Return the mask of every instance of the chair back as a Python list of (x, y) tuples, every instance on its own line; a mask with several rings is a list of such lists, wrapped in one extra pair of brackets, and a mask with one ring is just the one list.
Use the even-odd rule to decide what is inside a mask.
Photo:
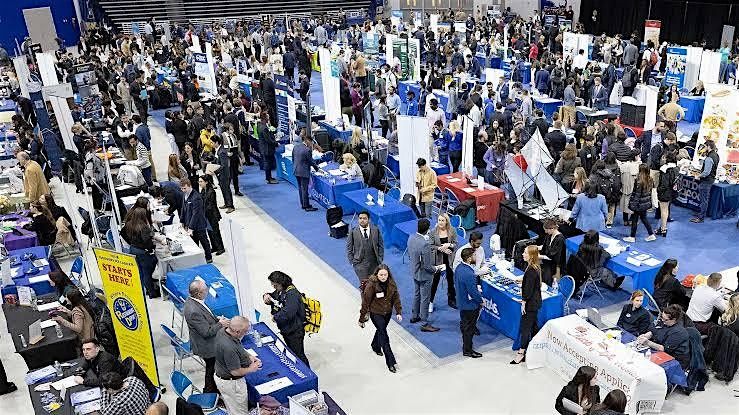
[(458, 237), (459, 238), (462, 240), (466, 240), (467, 239), (466, 235), (466, 231), (464, 228), (460, 227), (456, 227), (455, 229)]
[(106, 233), (106, 240), (108, 244), (112, 247), (115, 247), (115, 243), (112, 229), (108, 229)]
[(587, 125), (588, 121), (586, 116), (585, 115), (582, 111), (577, 110), (576, 113), (576, 119), (578, 124), (582, 124)]
[(416, 199), (414, 195), (407, 193), (409, 194), (405, 194), (402, 198), (401, 203), (409, 207), (413, 210), (414, 213), (416, 218), (420, 217), (420, 213), (417, 207), (416, 203)]
[(644, 288), (642, 291), (648, 300), (647, 304), (642, 305), (645, 309), (654, 315), (656, 314), (654, 321), (655, 322), (660, 318), (661, 310), (658, 304), (649, 291)]
[(450, 225), (454, 228), (460, 228), (462, 225), (462, 217), (459, 215), (450, 215), (449, 218)]
[(687, 152), (691, 159), (693, 158), (695, 152), (695, 148), (691, 146), (687, 146), (683, 147)]
[(456, 195), (449, 189), (448, 188), (443, 192), (446, 196), (447, 202), (447, 210), (448, 212), (452, 212), (460, 202)]
[(107, 234), (108, 230), (110, 230), (110, 224), (112, 216), (110, 215), (102, 215), (95, 218), (98, 231), (101, 234)]
[(569, 311), (568, 303), (574, 294), (575, 286), (575, 282), (573, 278), (568, 275), (564, 275), (559, 281), (558, 285), (560, 293), (562, 294), (565, 300), (565, 310)]
[(636, 138), (637, 136), (633, 129), (629, 127), (623, 127), (624, 132), (628, 138), (629, 137)]
[(81, 285), (82, 273), (84, 269), (84, 261), (82, 256), (78, 256), (74, 261), (70, 270), (70, 279), (78, 289), (81, 289)]
[(154, 403), (159, 402), (161, 399), (161, 390), (158, 388), (156, 388), (150, 395), (151, 402)]
[(192, 386), (192, 382), (186, 375), (179, 371), (175, 370), (171, 373), (170, 379), (172, 386), (177, 396), (187, 401), (187, 397), (185, 394), (190, 387)]
[(396, 200), (400, 200), (401, 194), (401, 192), (399, 188), (398, 187), (394, 187), (390, 189), (386, 194), (387, 197), (390, 197)]
[(181, 354), (183, 352), (188, 352), (185, 348), (182, 340), (176, 335), (172, 329), (163, 324), (159, 324), (165, 334), (169, 339), (172, 346), (174, 347), (177, 354)]

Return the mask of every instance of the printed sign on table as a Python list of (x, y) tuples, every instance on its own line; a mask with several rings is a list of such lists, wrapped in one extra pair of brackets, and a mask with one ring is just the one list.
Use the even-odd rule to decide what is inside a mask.
[(157, 368), (147, 306), (135, 256), (100, 248), (94, 248), (108, 308), (112, 316), (113, 324), (119, 347), (121, 360), (131, 356), (140, 366), (154, 385), (159, 385)]

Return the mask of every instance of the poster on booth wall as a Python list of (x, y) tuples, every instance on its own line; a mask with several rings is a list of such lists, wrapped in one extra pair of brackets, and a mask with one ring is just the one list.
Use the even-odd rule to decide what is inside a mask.
[(645, 32), (644, 39), (645, 45), (648, 40), (652, 40), (655, 46), (659, 44), (660, 31), (661, 25), (661, 21), (657, 20), (645, 20)]
[(687, 67), (687, 51), (685, 48), (675, 47), (669, 47), (667, 51), (667, 58), (665, 78), (664, 80), (667, 85), (678, 85), (679, 88), (683, 88), (685, 84), (685, 75)]
[(393, 67), (396, 59), (400, 62), (401, 74), (401, 80), (408, 80), (410, 71), (409, 68), (409, 59), (408, 40), (401, 38), (397, 38), (393, 40), (393, 62), (387, 62)]
[(292, 84), (286, 76), (278, 75), (274, 75), (276, 102), (276, 112), (278, 124), (278, 131), (282, 133), (282, 138), (278, 141), (291, 140), (290, 128), (289, 105), (289, 98), (294, 96), (294, 88)]
[(555, 15), (545, 15), (544, 18), (544, 26), (548, 28), (557, 24), (557, 16)]
[(115, 333), (120, 351), (120, 358), (132, 357), (140, 366), (154, 385), (159, 386), (157, 366), (147, 306), (135, 256), (101, 248), (94, 248), (107, 305), (112, 316)]
[(362, 32), (363, 42), (363, 46), (365, 55), (369, 57), (375, 58), (379, 53), (379, 35), (375, 32)]
[(196, 76), (197, 74), (199, 86), (205, 90), (209, 91), (213, 90), (210, 84), (210, 72), (208, 66), (208, 62), (207, 57), (205, 53), (195, 52), (193, 55), (194, 62), (193, 69)]
[(560, 31), (563, 32), (572, 31), (572, 20), (564, 19), (560, 19), (559, 21)]
[(724, 84), (708, 84), (706, 88), (706, 99), (703, 116), (701, 123), (692, 166), (698, 170), (702, 165), (702, 161), (707, 156), (706, 140), (714, 140), (720, 160), (718, 172), (718, 179), (724, 179), (733, 184), (739, 184), (739, 107), (737, 103), (739, 99), (739, 92), (732, 86)]
[(421, 81), (420, 64), (420, 40), (413, 38), (410, 39), (408, 39), (408, 62), (409, 74), (408, 79), (415, 81)]

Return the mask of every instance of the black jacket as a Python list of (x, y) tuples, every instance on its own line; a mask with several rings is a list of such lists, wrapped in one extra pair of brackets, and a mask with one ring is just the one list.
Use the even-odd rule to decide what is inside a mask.
[(649, 331), (651, 327), (652, 317), (648, 311), (642, 307), (634, 309), (632, 304), (629, 303), (624, 306), (617, 322), (617, 326), (636, 336), (643, 334)]
[(689, 302), (685, 289), (679, 281), (674, 276), (670, 276), (659, 288), (655, 286), (653, 296), (658, 305), (662, 309), (671, 304), (678, 304), (683, 306), (683, 309), (687, 309)]
[(215, 191), (212, 186), (207, 186), (201, 193), (203, 201), (204, 212), (206, 217), (211, 224), (216, 223), (221, 219), (221, 215), (217, 205), (217, 201)]
[[(659, 202), (671, 202), (677, 195), (673, 187), (674, 183), (678, 176), (678, 171), (677, 166), (673, 165), (665, 170), (667, 171), (661, 173), (659, 177), (659, 182), (657, 188), (657, 194)], [(664, 166), (667, 167), (668, 165)]]
[(644, 212), (652, 208), (651, 189), (642, 189), (641, 185), (637, 183), (634, 188), (634, 190), (631, 195), (628, 206), (633, 212)]
[[(561, 414), (566, 415), (576, 415), (576, 414), (565, 409), (562, 403), (562, 399), (565, 398), (577, 404), (580, 404), (578, 390), (578, 386), (572, 382), (570, 382), (564, 386), (555, 401), (555, 410)], [(593, 402), (590, 403), (593, 405), (600, 403), (599, 386), (591, 386), (591, 395)]]
[(186, 122), (181, 119), (177, 118), (172, 121), (170, 126), (172, 134), (173, 135), (178, 146), (182, 146), (188, 139), (188, 126)]
[(193, 189), (183, 202), (181, 218), (180, 217), (181, 224), (189, 229), (195, 231), (204, 230), (208, 228), (209, 226), (204, 213), (203, 201), (201, 196), (197, 190)]
[(294, 286), (290, 286), (284, 291), (275, 291), (269, 295), (279, 304), (272, 304), (272, 315), (279, 330), (283, 335), (292, 333), (298, 330), (304, 330), (305, 312), (302, 295)]
[(522, 288), (522, 299), (526, 302), (525, 309), (528, 312), (537, 312), (541, 306), (542, 302), (541, 291), (541, 282), (540, 273), (530, 267), (526, 269), (523, 277)]
[(97, 356), (93, 359), (89, 361), (85, 359), (81, 366), (81, 367), (85, 372), (83, 377), (84, 379), (83, 385), (90, 387), (96, 387), (102, 385), (100, 378), (103, 374), (113, 372), (126, 376), (124, 369), (120, 362), (116, 357), (104, 350), (100, 350)]
[(609, 152), (613, 152), (616, 157), (617, 161), (625, 162), (631, 160), (632, 149), (623, 142), (617, 139), (609, 145), (608, 150)]

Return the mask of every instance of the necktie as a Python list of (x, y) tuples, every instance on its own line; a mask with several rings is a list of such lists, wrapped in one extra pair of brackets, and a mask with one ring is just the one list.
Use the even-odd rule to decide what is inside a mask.
[(366, 228), (363, 228), (364, 235), (365, 239), (369, 239), (368, 232)]

